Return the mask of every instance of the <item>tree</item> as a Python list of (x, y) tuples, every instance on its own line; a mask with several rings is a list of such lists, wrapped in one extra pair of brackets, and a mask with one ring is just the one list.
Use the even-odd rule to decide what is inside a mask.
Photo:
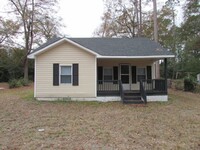
[[(35, 27), (35, 32), (34, 30), (35, 36), (34, 43), (38, 44), (39, 45), (43, 44), (46, 40), (51, 38), (56, 35), (57, 36), (62, 36), (62, 33), (60, 31), (61, 28), (65, 27), (65, 26), (61, 24), (62, 20), (63, 19), (57, 16), (55, 18), (54, 16), (42, 15), (41, 17), (36, 20)], [(41, 38), (42, 37), (44, 38)]]
[[(154, 35), (154, 38), (155, 42), (158, 42), (158, 30), (157, 15), (157, 1), (155, 0), (153, 0), (153, 15), (154, 29), (154, 33), (153, 31)], [(159, 61), (156, 61), (155, 65), (156, 69), (155, 76), (156, 78), (160, 78), (160, 68)]]
[(142, 20), (142, 11), (141, 13), (142, 5), (140, 0), (138, 3), (138, 0), (128, 0), (124, 1), (118, 0), (117, 1), (107, 0), (106, 3), (106, 10), (103, 15), (102, 20), (103, 21), (99, 28), (95, 31), (94, 35), (104, 37), (127, 37), (132, 38), (136, 36), (141, 36), (142, 32), (142, 24), (141, 26)]
[(181, 39), (183, 43), (182, 44), (184, 45), (183, 50), (183, 58), (181, 63), (183, 64), (181, 68), (185, 71), (193, 72), (195, 75), (200, 72), (199, 68), (200, 64), (200, 25), (199, 27), (200, 21), (200, 1), (198, 0), (193, 0), (191, 1), (187, 0), (185, 5), (184, 8), (184, 22), (182, 23), (180, 33), (181, 31)]
[(6, 82), (10, 80), (10, 79), (17, 78), (21, 78), (23, 74), (23, 61), (22, 59), (24, 55), (25, 51), (21, 49), (13, 48), (8, 49), (10, 50), (1, 49), (0, 52), (0, 82)]
[[(56, 14), (55, 7), (57, 3), (57, 0), (9, 0), (9, 4), (10, 4), (13, 10), (13, 15), (20, 25), (20, 29), (19, 29), (23, 34), (24, 40), (23, 47), (25, 50), (25, 54), (23, 59), (24, 69), (24, 79), (28, 81), (28, 61), (27, 56), (32, 50), (34, 43), (36, 43), (36, 40), (40, 34), (38, 33), (45, 32), (39, 28), (37, 27), (41, 27), (42, 17), (43, 16), (49, 17), (50, 18), (51, 14)], [(44, 36), (38, 38), (42, 39), (49, 38), (49, 36), (51, 32), (56, 30), (52, 30), (52, 28), (48, 28), (49, 31), (48, 36)], [(60, 25), (53, 22), (50, 23), (52, 23), (54, 27)]]
[(5, 19), (2, 17), (0, 17), (0, 49), (2, 49), (6, 47), (11, 46), (13, 45), (14, 41), (12, 40), (15, 35), (16, 35), (19, 28), (19, 26), (16, 21), (11, 20), (9, 19)]

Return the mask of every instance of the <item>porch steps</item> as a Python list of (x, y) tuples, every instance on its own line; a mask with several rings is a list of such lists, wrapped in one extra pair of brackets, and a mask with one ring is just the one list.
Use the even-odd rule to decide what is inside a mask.
[(139, 92), (134, 92), (136, 91), (132, 92), (134, 91), (124, 91), (124, 98), (123, 103), (126, 104), (144, 104), (144, 101), (141, 100), (141, 97)]

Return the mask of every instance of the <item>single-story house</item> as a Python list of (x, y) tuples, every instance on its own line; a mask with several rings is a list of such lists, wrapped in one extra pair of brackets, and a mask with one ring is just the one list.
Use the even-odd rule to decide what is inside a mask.
[(155, 62), (159, 60), (164, 60), (165, 72), (165, 76), (167, 71), (167, 59), (175, 56), (169, 51), (165, 49), (159, 44), (147, 38), (140, 37), (132, 38), (78, 38), (54, 37), (41, 46), (34, 50), (29, 54), (28, 58), (35, 59), (35, 72), (34, 93), (34, 97), (40, 100), (53, 100), (61, 98), (75, 100), (83, 100), (90, 101), (88, 100), (109, 101), (121, 100), (124, 102), (137, 102), (158, 101), (167, 101), (168, 97), (167, 90), (167, 79), (156, 79), (155, 72), (156, 71)]

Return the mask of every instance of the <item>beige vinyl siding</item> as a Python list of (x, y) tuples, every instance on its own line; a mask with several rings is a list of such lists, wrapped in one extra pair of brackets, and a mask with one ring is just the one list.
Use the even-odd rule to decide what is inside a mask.
[[(99, 59), (97, 60), (97, 64), (98, 66), (107, 67), (105, 68), (109, 67), (118, 66), (119, 68), (119, 80), (120, 78), (120, 64), (129, 64), (130, 66), (134, 66), (141, 68), (145, 68), (145, 70), (147, 66), (152, 66), (152, 77), (153, 79), (155, 76), (155, 71), (154, 73), (153, 69), (155, 69), (153, 63), (157, 60), (153, 59)], [(132, 81), (131, 84), (131, 89), (134, 90), (139, 90), (139, 82), (135, 83), (137, 84), (132, 84)], [(112, 85), (114, 86), (116, 85)], [(112, 87), (114, 88), (116, 87)], [(130, 77), (131, 79), (131, 76)]]
[[(36, 60), (36, 87), (35, 96), (38, 97), (95, 97), (96, 93), (95, 88), (96, 85), (95, 80), (95, 73), (96, 69), (95, 62), (96, 59), (94, 55), (79, 48), (65, 41), (61, 44), (43, 53), (36, 57), (35, 62)], [(53, 65), (54, 63), (58, 63), (61, 65), (71, 65), (75, 63), (79, 63), (79, 84), (78, 86), (74, 86), (71, 84), (59, 84), (59, 86), (53, 86)]]

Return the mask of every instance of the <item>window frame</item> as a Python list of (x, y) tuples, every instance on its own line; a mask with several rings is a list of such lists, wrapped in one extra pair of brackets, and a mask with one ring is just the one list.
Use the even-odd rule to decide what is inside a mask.
[[(73, 65), (71, 64), (60, 64), (59, 67), (59, 83), (62, 84), (72, 85), (73, 81)], [(71, 77), (71, 82), (69, 83), (62, 83), (61, 80), (61, 74), (62, 76), (61, 72), (61, 68), (64, 67), (71, 67), (71, 75), (70, 73)]]
[[(138, 76), (144, 76), (145, 77), (144, 80), (146, 80), (147, 75), (147, 71), (145, 67), (137, 67), (136, 70), (137, 82), (140, 82)], [(138, 73), (138, 69), (144, 69), (144, 74), (140, 74)]]
[[(111, 67), (103, 67), (103, 81), (106, 82), (113, 81), (113, 68)], [(105, 80), (105, 69), (111, 69), (111, 75), (112, 79), (110, 80)], [(108, 75), (107, 74), (107, 76), (108, 76)]]

